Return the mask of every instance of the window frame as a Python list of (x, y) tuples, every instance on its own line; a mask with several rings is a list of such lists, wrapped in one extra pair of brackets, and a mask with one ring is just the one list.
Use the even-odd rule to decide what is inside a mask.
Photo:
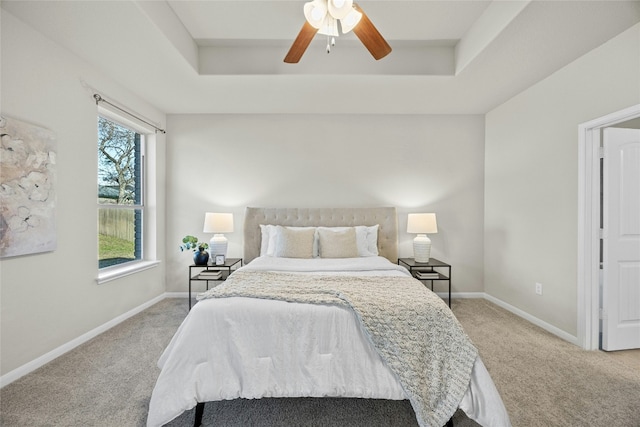
[[(152, 183), (148, 170), (156, 168), (150, 168), (148, 162), (154, 162), (156, 158), (152, 155), (148, 155), (151, 145), (155, 143), (155, 130), (147, 126), (133, 121), (110, 109), (99, 106), (96, 117), (96, 138), (98, 133), (97, 128), (98, 118), (101, 117), (140, 134), (140, 204), (126, 205), (111, 205), (96, 203), (96, 216), (100, 208), (109, 208), (133, 210), (138, 209), (142, 210), (142, 226), (140, 242), (140, 259), (101, 268), (99, 266), (99, 259), (96, 263), (97, 273), (96, 280), (98, 284), (107, 282), (155, 267), (161, 262), (156, 259), (156, 218), (151, 216), (149, 204), (149, 196), (153, 196), (153, 191), (150, 191), (150, 187), (156, 188)], [(98, 171), (98, 156), (96, 152), (96, 179)], [(96, 228), (96, 238), (98, 238), (98, 231)]]

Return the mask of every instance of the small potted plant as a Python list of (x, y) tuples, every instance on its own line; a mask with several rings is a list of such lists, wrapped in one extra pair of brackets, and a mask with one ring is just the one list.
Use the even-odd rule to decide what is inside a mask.
[(199, 242), (197, 237), (188, 235), (182, 239), (182, 243), (180, 246), (180, 251), (190, 250), (194, 251), (194, 264), (199, 265), (207, 265), (209, 257), (207, 250), (209, 245), (205, 242)]

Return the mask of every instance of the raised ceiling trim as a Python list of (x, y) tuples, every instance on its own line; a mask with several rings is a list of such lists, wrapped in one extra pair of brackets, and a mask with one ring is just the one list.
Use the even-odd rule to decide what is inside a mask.
[(495, 1), (491, 3), (456, 46), (455, 53), (455, 59), (456, 67), (455, 74), (457, 75), (479, 55), (531, 2), (531, 0), (522, 0), (518, 1)]

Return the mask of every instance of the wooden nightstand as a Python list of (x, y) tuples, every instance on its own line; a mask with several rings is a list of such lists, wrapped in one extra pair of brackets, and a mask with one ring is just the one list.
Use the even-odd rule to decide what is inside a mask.
[(191, 298), (192, 288), (192, 281), (206, 281), (207, 291), (209, 288), (209, 282), (223, 282), (232, 272), (234, 270), (242, 266), (243, 262), (242, 258), (227, 258), (224, 264), (218, 265), (211, 264), (209, 265), (197, 265), (193, 264), (189, 266), (189, 311), (192, 306)]
[[(408, 269), (412, 276), (421, 281), (423, 284), (429, 280), (431, 288), (433, 292), (433, 281), (448, 281), (448, 303), (451, 308), (451, 265), (431, 257), (427, 263), (416, 262), (414, 258), (398, 258), (398, 265), (402, 265)], [(446, 275), (441, 270), (443, 269), (447, 269)], [(424, 272), (424, 276), (418, 277), (421, 272)]]

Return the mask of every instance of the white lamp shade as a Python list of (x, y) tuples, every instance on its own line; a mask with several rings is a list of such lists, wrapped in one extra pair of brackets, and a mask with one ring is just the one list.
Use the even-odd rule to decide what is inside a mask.
[(336, 19), (341, 19), (348, 15), (351, 10), (353, 10), (353, 0), (328, 0), (328, 10), (331, 15)]
[(362, 17), (362, 13), (352, 8), (350, 12), (343, 18), (340, 21), (342, 33), (345, 34), (351, 31), (360, 21)]
[(205, 218), (203, 232), (208, 233), (228, 233), (234, 231), (233, 218), (233, 214), (229, 213), (214, 213), (206, 212)]
[(424, 234), (432, 234), (438, 232), (437, 228), (436, 215), (435, 213), (417, 213), (415, 214), (408, 214), (407, 233)]
[(324, 21), (328, 11), (327, 8), (327, 4), (326, 0), (313, 0), (313, 1), (305, 3), (304, 8), (303, 6), (304, 15), (308, 23), (316, 29), (320, 29)]

